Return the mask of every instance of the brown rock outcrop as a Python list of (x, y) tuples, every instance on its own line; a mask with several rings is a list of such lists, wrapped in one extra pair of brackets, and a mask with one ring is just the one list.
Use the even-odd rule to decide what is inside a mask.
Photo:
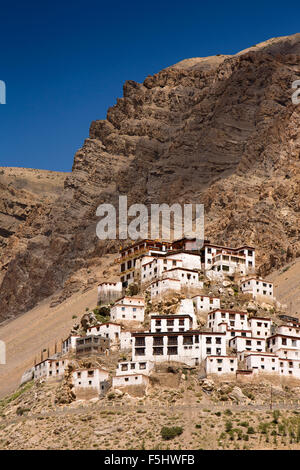
[(216, 242), (235, 244), (247, 242), (257, 246), (261, 274), (266, 273), (300, 254), (299, 224), (300, 176), (299, 171), (300, 137), (299, 125), (300, 107), (292, 104), (292, 82), (300, 77), (300, 34), (289, 37), (271, 40), (234, 56), (221, 56), (205, 59), (189, 59), (149, 77), (141, 84), (131, 81), (125, 82), (123, 97), (108, 111), (106, 120), (92, 122), (89, 137), (75, 156), (71, 175), (66, 178), (62, 194), (50, 205), (42, 205), (30, 211), (24, 223), (9, 238), (1, 259), (0, 320), (12, 313), (17, 314), (28, 309), (63, 286), (76, 271), (96, 263), (105, 252), (118, 249), (118, 242), (100, 242), (95, 235), (96, 207), (103, 202), (117, 203), (118, 194), (127, 194), (130, 203), (204, 202), (206, 218), (206, 237)]

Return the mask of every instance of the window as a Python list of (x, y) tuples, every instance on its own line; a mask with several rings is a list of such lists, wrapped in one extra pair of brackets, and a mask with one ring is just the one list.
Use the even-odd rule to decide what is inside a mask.
[(167, 354), (170, 355), (177, 355), (177, 347), (168, 347), (168, 351)]
[(135, 345), (138, 346), (145, 346), (145, 337), (139, 337), (135, 338)]
[(154, 337), (153, 340), (153, 346), (163, 346), (163, 337)]
[(139, 356), (144, 356), (145, 354), (145, 348), (135, 348), (135, 354)]
[(153, 355), (163, 355), (163, 348), (161, 347), (153, 347)]
[(168, 339), (168, 345), (172, 345), (176, 346), (175, 345), (177, 346), (178, 340), (177, 341), (177, 336), (169, 336)]

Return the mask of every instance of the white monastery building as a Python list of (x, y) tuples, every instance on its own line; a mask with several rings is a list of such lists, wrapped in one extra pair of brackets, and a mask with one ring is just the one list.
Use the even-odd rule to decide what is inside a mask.
[(237, 356), (207, 356), (205, 360), (205, 368), (207, 375), (214, 374), (232, 374), (236, 372), (237, 368)]
[(248, 319), (249, 328), (251, 329), (253, 337), (263, 337), (265, 338), (271, 335), (272, 322), (270, 318), (258, 317), (252, 317)]
[(107, 322), (105, 323), (100, 323), (94, 326), (87, 329), (87, 335), (91, 335), (100, 336), (107, 338), (110, 340), (110, 344), (116, 343), (116, 342), (120, 341), (121, 329), (121, 325), (116, 323), (111, 322)]
[(143, 297), (131, 297), (125, 296), (117, 301), (111, 309), (111, 319), (113, 322), (120, 321), (133, 321), (144, 322), (144, 313), (145, 305)]
[(248, 319), (248, 315), (246, 312), (231, 310), (222, 309), (218, 309), (213, 311), (208, 314), (207, 327), (211, 328), (215, 331), (218, 331), (218, 328), (221, 323), (226, 323), (229, 329), (240, 330), (249, 330)]
[(191, 315), (187, 315), (181, 314), (183, 315), (151, 315), (151, 322), (150, 331), (159, 333), (162, 332), (176, 332), (185, 331), (189, 330), (193, 328), (193, 319)]
[(197, 295), (192, 297), (194, 305), (194, 306), (198, 314), (199, 313), (207, 313), (214, 310), (219, 309), (220, 309), (220, 298), (202, 295)]
[(132, 334), (133, 343), (132, 346), (132, 356), (133, 360), (147, 360), (155, 362), (164, 362), (170, 360), (184, 363), (188, 365), (198, 365), (209, 355), (226, 355), (226, 339), (224, 333), (208, 332), (204, 332), (196, 330), (190, 330), (183, 332), (173, 332), (163, 333), (141, 332)]
[(255, 248), (248, 246), (243, 246), (236, 248), (225, 247), (208, 243), (205, 243), (202, 249), (202, 262), (206, 271), (210, 271), (210, 270), (219, 275), (226, 274), (238, 274), (245, 275), (248, 273), (254, 272), (255, 268)]
[(72, 381), (75, 388), (75, 393), (83, 389), (93, 389), (97, 394), (101, 394), (105, 392), (107, 388), (107, 382), (109, 379), (109, 375), (108, 371), (102, 368), (90, 368), (86, 369), (78, 369), (72, 372)]
[(59, 379), (63, 377), (65, 372), (65, 369), (69, 362), (67, 359), (55, 358), (48, 358), (34, 366), (34, 379), (37, 380), (41, 378), (52, 379), (50, 378)]
[(76, 348), (76, 340), (81, 337), (78, 335), (69, 335), (68, 338), (65, 339), (62, 344), (62, 353), (65, 354), (69, 352), (75, 352)]
[(275, 354), (254, 352), (251, 352), (244, 355), (247, 370), (252, 370), (256, 373), (260, 372), (269, 373), (278, 373), (279, 369), (279, 362), (278, 358)]
[(255, 278), (252, 278), (242, 281), (241, 286), (241, 291), (246, 294), (251, 294), (254, 299), (255, 299), (260, 296), (266, 297), (269, 299), (273, 299), (273, 283), (269, 281), (264, 280)]

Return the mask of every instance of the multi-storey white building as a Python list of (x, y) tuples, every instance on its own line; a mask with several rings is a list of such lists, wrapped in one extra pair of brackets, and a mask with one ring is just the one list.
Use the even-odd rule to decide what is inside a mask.
[(120, 362), (118, 365), (116, 372), (116, 376), (127, 375), (134, 375), (138, 373), (144, 374), (145, 375), (149, 375), (154, 366), (153, 362), (149, 361), (128, 361), (124, 362)]
[(147, 257), (143, 258), (141, 264), (141, 284), (148, 283), (154, 280), (160, 279), (164, 272), (176, 267), (182, 267), (183, 264), (181, 259), (175, 259), (165, 256), (167, 257), (163, 257), (151, 258), (150, 262)]
[(43, 361), (39, 363), (34, 366), (34, 379), (37, 380), (41, 378), (52, 379), (50, 378), (58, 379), (63, 378), (65, 370), (69, 362), (67, 359), (55, 358), (48, 358)]
[(276, 334), (272, 336), (270, 336), (267, 340), (267, 344), (270, 351), (276, 354), (278, 350), (292, 350), (296, 351), (300, 349), (300, 337), (298, 336), (288, 336), (280, 334)]
[(153, 258), (154, 257), (144, 256), (141, 261), (141, 276), (140, 274), (141, 283), (148, 283), (154, 280), (160, 279), (164, 273), (176, 268), (180, 268), (194, 270), (201, 270), (201, 259), (199, 254), (194, 254), (182, 252), (177, 253)]
[(132, 331), (127, 329), (123, 329), (125, 330), (121, 330), (120, 337), (120, 350), (124, 350), (131, 349), (132, 345)]
[(148, 261), (154, 260), (154, 257), (166, 255), (168, 250), (173, 245), (169, 242), (146, 239), (134, 243), (131, 245), (124, 248), (121, 248), (119, 261), (120, 265), (120, 280), (124, 289), (125, 288), (132, 283), (141, 283), (141, 268), (142, 260), (146, 255)]
[(113, 322), (126, 320), (129, 321), (133, 321), (144, 322), (144, 311), (145, 305), (143, 297), (129, 297), (125, 296), (117, 301), (111, 309), (111, 319)]
[(246, 368), (249, 370), (253, 370), (253, 372), (261, 372), (274, 373), (278, 373), (279, 369), (279, 362), (278, 357), (274, 354), (266, 353), (256, 353), (252, 351), (248, 353), (245, 352), (245, 356)]
[(109, 339), (111, 345), (115, 343), (120, 341), (121, 327), (121, 325), (116, 323), (111, 322), (107, 322), (105, 323), (100, 323), (94, 326), (87, 328), (87, 335), (92, 335), (101, 336)]
[(207, 356), (205, 360), (205, 367), (207, 375), (212, 374), (231, 374), (236, 372), (237, 368), (237, 357), (235, 356)]
[(164, 271), (161, 279), (154, 281), (150, 284), (149, 288), (151, 295), (151, 299), (165, 295), (171, 292), (180, 292), (182, 288), (193, 289), (197, 288), (202, 290), (203, 286), (203, 282), (199, 280), (199, 275), (198, 271), (184, 268), (175, 268), (167, 271)]
[(126, 350), (131, 348), (132, 341), (131, 338), (131, 330), (123, 329), (121, 325), (116, 323), (110, 322), (106, 322), (108, 323), (104, 323), (96, 325), (87, 329), (87, 335), (101, 336), (110, 340), (110, 345), (118, 344), (121, 350)]
[(266, 341), (265, 338), (260, 338), (239, 336), (235, 336), (235, 337), (229, 340), (229, 347), (231, 347), (233, 351), (235, 351), (238, 353), (244, 351), (252, 351), (265, 352), (266, 345)]
[(293, 348), (285, 348), (283, 347), (276, 350), (275, 353), (279, 358), (290, 359), (300, 359), (300, 350)]
[(163, 275), (163, 279), (168, 278), (177, 279), (180, 281), (181, 287), (186, 287), (203, 288), (203, 282), (199, 280), (199, 274), (197, 270), (195, 270), (184, 268), (172, 268), (172, 269), (164, 272)]
[(122, 295), (122, 283), (120, 282), (112, 283), (114, 282), (103, 282), (98, 285), (98, 305), (103, 304), (108, 304), (115, 301), (117, 299)]
[(206, 271), (210, 271), (211, 270), (220, 275), (225, 274), (233, 274), (235, 273), (244, 275), (250, 272), (253, 272), (255, 268), (255, 248), (248, 246), (243, 246), (236, 248), (225, 247), (208, 243), (205, 243), (201, 251), (202, 253), (202, 262)]
[[(120, 265), (120, 279), (124, 288), (134, 282), (136, 283), (145, 282), (146, 277), (142, 277), (144, 273), (142, 269), (142, 264), (152, 261), (156, 258), (164, 258), (164, 257), (182, 260), (183, 266), (192, 269), (201, 269), (201, 257), (197, 245), (197, 240), (184, 238), (172, 242), (146, 239), (136, 242), (131, 245), (124, 248), (121, 248), (119, 261)], [(151, 269), (155, 269), (154, 264)], [(153, 275), (153, 270), (151, 275)]]
[(132, 349), (132, 356), (133, 360), (148, 360), (156, 362), (173, 361), (183, 362), (189, 365), (197, 365), (209, 355), (226, 355), (226, 342), (224, 333), (208, 332), (204, 332), (196, 330), (181, 332), (155, 333), (149, 332), (132, 333), (133, 342)]
[(287, 336), (295, 336), (300, 337), (300, 325), (296, 324), (288, 323), (290, 324), (283, 324), (277, 327), (277, 333), (280, 334)]
[(62, 346), (62, 353), (65, 354), (69, 352), (75, 352), (76, 348), (76, 340), (81, 337), (78, 335), (73, 335), (71, 334), (63, 341)]
[(279, 373), (284, 376), (288, 376), (293, 377), (299, 379), (300, 377), (300, 359), (296, 360), (287, 359), (283, 358), (279, 358)]
[(84, 389), (89, 389), (91, 392), (92, 390), (98, 394), (103, 394), (107, 390), (108, 386), (109, 375), (108, 371), (102, 368), (92, 368), (84, 369), (86, 368), (77, 369), (72, 372), (72, 380), (75, 390), (76, 396), (80, 391), (84, 391)]
[(241, 282), (241, 291), (246, 294), (250, 294), (255, 299), (260, 296), (261, 296), (265, 297), (269, 299), (273, 299), (273, 283), (269, 281), (264, 280), (255, 278), (250, 278)]
[(193, 319), (191, 315), (187, 315), (181, 314), (183, 315), (151, 315), (151, 322), (150, 331), (154, 333), (154, 332), (158, 333), (165, 332), (176, 332), (185, 331), (189, 330), (193, 328)]
[(252, 332), (252, 336), (257, 337), (263, 337), (265, 338), (271, 335), (272, 325), (272, 321), (270, 318), (260, 317), (252, 317), (248, 319), (249, 328), (250, 328)]
[(249, 330), (248, 320), (248, 316), (246, 312), (231, 310), (222, 309), (218, 309), (213, 311), (208, 314), (207, 326), (215, 331), (218, 331), (218, 326), (222, 323), (227, 323), (229, 329), (240, 330)]
[(250, 330), (240, 330), (229, 328), (227, 323), (220, 323), (218, 327), (218, 331), (220, 332), (224, 332), (226, 336), (226, 342), (229, 346), (229, 340), (237, 336), (246, 337), (251, 337), (252, 335), (252, 331)]
[(209, 296), (201, 295), (197, 295), (192, 297), (195, 308), (198, 313), (207, 313), (209, 312), (220, 308), (220, 298)]

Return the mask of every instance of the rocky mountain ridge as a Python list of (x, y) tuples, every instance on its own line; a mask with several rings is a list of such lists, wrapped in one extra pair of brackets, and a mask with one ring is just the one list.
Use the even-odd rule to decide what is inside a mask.
[(213, 241), (234, 245), (245, 242), (257, 246), (260, 262), (259, 273), (265, 274), (300, 255), (299, 222), (300, 198), (300, 134), (299, 129), (300, 107), (292, 104), (292, 82), (300, 78), (300, 33), (289, 37), (273, 39), (234, 56), (219, 56), (207, 59), (191, 59), (181, 62), (145, 79), (142, 84), (131, 81), (125, 82), (123, 96), (107, 111), (107, 120), (95, 121), (91, 124), (89, 137), (75, 156), (72, 172), (65, 180), (63, 190), (53, 203), (36, 206), (30, 211), (23, 224), (15, 230), (2, 250), (0, 265), (0, 320), (24, 312), (65, 285), (77, 271), (97, 266), (102, 254), (118, 250), (118, 242), (102, 242), (96, 238), (96, 208), (101, 202), (117, 203), (119, 194), (128, 194), (128, 203), (204, 203), (206, 220), (205, 235)]

